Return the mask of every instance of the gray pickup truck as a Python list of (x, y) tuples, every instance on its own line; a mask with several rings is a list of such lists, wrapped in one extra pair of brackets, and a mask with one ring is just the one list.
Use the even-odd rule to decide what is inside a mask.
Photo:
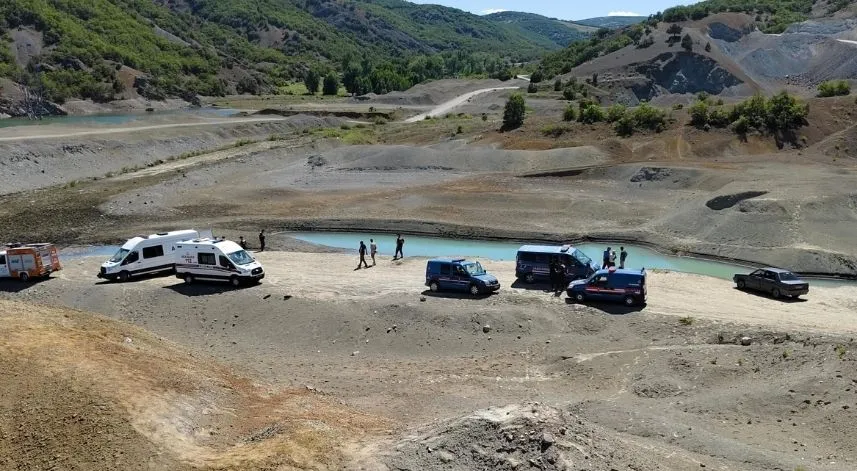
[(802, 280), (790, 271), (776, 268), (765, 268), (756, 270), (749, 274), (736, 274), (733, 278), (738, 288), (742, 290), (748, 289), (767, 293), (776, 298), (783, 296), (789, 296), (795, 298), (808, 293), (809, 289), (808, 283)]

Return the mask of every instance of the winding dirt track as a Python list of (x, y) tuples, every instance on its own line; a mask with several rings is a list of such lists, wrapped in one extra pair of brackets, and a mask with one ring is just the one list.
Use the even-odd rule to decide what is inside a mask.
[(414, 123), (426, 119), (426, 117), (433, 117), (447, 113), (453, 109), (465, 103), (470, 99), (476, 96), (487, 93), (504, 90), (511, 90), (521, 88), (519, 87), (496, 87), (477, 90), (459, 96), (443, 103), (429, 111), (404, 120), (407, 123)]

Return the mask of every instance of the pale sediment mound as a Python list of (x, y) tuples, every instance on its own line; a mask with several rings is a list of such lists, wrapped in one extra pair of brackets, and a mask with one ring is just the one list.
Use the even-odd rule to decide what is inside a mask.
[(344, 458), (340, 445), (382, 425), (378, 420), (349, 411), (308, 390), (271, 391), (231, 373), (227, 368), (189, 354), (141, 329), (85, 313), (0, 300), (0, 374), (4, 379), (0, 384), (0, 469), (19, 469), (339, 469)]
[[(389, 468), (430, 471), (439, 470), (507, 470), (522, 469), (565, 470), (658, 469), (657, 453), (654, 449), (642, 454), (638, 444), (631, 443), (599, 427), (590, 424), (569, 412), (535, 403), (514, 405), (478, 411), (469, 416), (442, 423), (398, 443), (393, 454), (386, 459)], [(685, 464), (700, 466), (688, 459)]]

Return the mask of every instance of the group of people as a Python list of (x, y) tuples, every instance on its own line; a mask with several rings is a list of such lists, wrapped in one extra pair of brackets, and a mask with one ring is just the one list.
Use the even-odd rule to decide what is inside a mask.
[[(367, 252), (369, 253), (373, 262), (371, 266), (376, 266), (376, 256), (378, 252), (377, 244), (374, 241), (374, 239), (370, 239), (370, 244), (368, 248), (362, 239), (359, 244), (359, 260), (357, 268), (358, 270), (362, 267), (369, 268), (366, 258)], [(404, 258), (403, 251), (403, 247), (405, 241), (401, 234), (397, 234), (395, 253), (393, 259), (394, 261), (399, 259)]]
[[(259, 244), (260, 249), (259, 250), (260, 252), (265, 250), (266, 242), (266, 238), (265, 231), (263, 228), (258, 235), (260, 246)], [(240, 236), (238, 242), (242, 249), (247, 250), (248, 248), (248, 244), (244, 236)]]
[[(616, 267), (616, 261), (617, 255), (615, 251), (610, 248), (612, 247), (608, 247), (603, 253), (603, 258), (602, 269), (606, 269)], [(628, 255), (624, 247), (620, 247), (619, 260), (619, 268), (624, 269), (626, 260)]]

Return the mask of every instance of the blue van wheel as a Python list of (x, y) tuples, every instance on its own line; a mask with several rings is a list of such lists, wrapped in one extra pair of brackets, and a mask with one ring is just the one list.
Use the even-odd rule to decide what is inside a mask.
[(533, 273), (532, 272), (525, 274), (525, 280), (526, 282), (531, 284), (534, 283), (535, 279), (535, 277)]
[(574, 298), (576, 302), (581, 303), (585, 301), (586, 299), (585, 293), (581, 292), (577, 292), (574, 294)]
[(438, 292), (439, 290), (439, 286), (437, 282), (436, 281), (432, 281), (429, 286), (430, 291), (434, 292)]
[(475, 296), (480, 294), (480, 292), (479, 288), (476, 284), (472, 284), (469, 289), (470, 293)]
[(626, 306), (632, 306), (636, 304), (636, 301), (634, 297), (630, 296), (626, 296), (624, 299), (624, 302)]

